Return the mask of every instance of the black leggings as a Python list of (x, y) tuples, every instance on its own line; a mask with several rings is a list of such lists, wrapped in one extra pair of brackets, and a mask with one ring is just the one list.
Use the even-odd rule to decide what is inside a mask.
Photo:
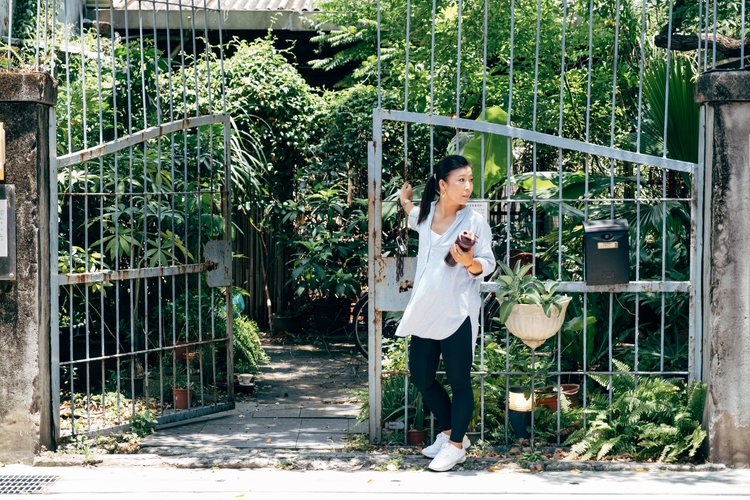
[[(427, 339), (411, 336), (409, 363), (412, 382), (421, 393), (424, 401), (436, 418), (441, 431), (451, 429), (450, 441), (461, 443), (468, 428), (474, 409), (474, 397), (471, 382), (471, 367), (473, 359), (471, 320), (467, 317), (457, 331), (447, 338), (442, 340)], [(435, 379), (441, 353), (447, 378), (452, 390), (452, 402), (444, 387)]]

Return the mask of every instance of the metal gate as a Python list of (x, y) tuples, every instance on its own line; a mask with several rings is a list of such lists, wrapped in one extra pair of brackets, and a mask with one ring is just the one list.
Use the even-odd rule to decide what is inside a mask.
[(221, 4), (207, 9), (205, 2), (193, 0), (90, 2), (86, 4), (61, 0), (37, 3), (37, 60), (51, 71), (59, 83), (58, 102), (51, 125), (51, 223), (53, 407), (57, 437), (111, 431), (141, 418), (173, 421), (233, 408), (230, 181), (230, 118), (225, 112)]
[[(385, 12), (377, 1), (378, 89), (382, 94), (382, 65), (401, 56), (404, 109), (386, 109), (380, 99), (373, 113), (373, 135), (369, 147), (369, 429), (372, 442), (383, 438), (383, 394), (385, 378), (403, 375), (402, 422), (408, 422), (412, 410), (406, 367), (383, 374), (382, 314), (403, 309), (408, 301), (414, 255), (399, 258), (384, 250), (384, 227), (399, 207), (392, 190), (384, 194), (384, 184), (393, 187), (400, 171), (417, 170), (411, 162), (409, 137), (429, 134), (430, 164), (448, 151), (434, 148), (438, 137), (451, 135), (457, 152), (464, 136), (481, 142), (480, 200), (487, 205), (497, 258), (507, 263), (526, 258), (536, 272), (561, 283), (559, 290), (573, 296), (575, 324), (568, 324), (543, 347), (531, 353), (526, 369), (510, 365), (522, 344), (494, 321), (493, 281), (482, 283), (484, 302), (473, 376), (478, 388), (479, 411), (470, 432), (485, 440), (490, 404), (499, 405), (502, 428), (489, 441), (508, 445), (508, 395), (515, 380), (522, 379), (536, 391), (535, 377), (558, 387), (565, 381), (580, 382), (580, 399), (584, 408), (596, 384), (611, 403), (618, 390), (618, 379), (654, 376), (701, 379), (701, 272), (703, 204), (703, 110), (695, 113), (696, 132), (688, 140), (697, 145), (696, 161), (677, 160), (668, 148), (675, 119), (670, 116), (670, 92), (676, 92), (671, 74), (685, 66), (673, 54), (673, 3), (614, 1), (611, 10), (602, 10), (594, 0), (549, 2), (462, 0), (426, 3), (407, 0), (401, 39), (381, 27), (381, 20), (396, 18), (395, 12)], [(631, 282), (621, 285), (587, 286), (582, 276), (582, 221), (629, 217), (632, 254)], [(622, 88), (618, 77), (624, 55), (618, 51), (624, 29), (625, 8), (638, 9), (637, 45), (630, 57), (639, 62), (632, 124), (618, 123)], [(744, 67), (744, 43), (740, 56), (716, 62), (717, 26), (722, 26), (715, 2), (701, 1), (695, 6), (698, 18), (692, 59), (699, 72), (727, 63)], [(436, 69), (436, 19), (444, 31), (449, 19), (455, 29), (455, 57), (450, 75), (455, 81), (452, 110), (434, 102), (436, 80), (446, 80), (445, 67)], [(661, 108), (651, 113), (662, 116), (659, 151), (646, 150), (646, 92), (643, 75), (660, 60), (666, 68), (661, 79)], [(540, 64), (550, 61), (540, 56), (540, 38), (558, 36), (556, 93), (541, 95)], [(495, 193), (485, 183), (489, 140), (506, 140), (506, 169)], [(488, 71), (507, 77), (500, 104), (507, 117), (505, 121), (488, 121)], [(592, 76), (600, 64), (609, 72), (607, 116), (593, 116)], [(471, 76), (462, 77), (462, 54), (473, 54), (482, 70), (480, 88), (466, 89)], [(488, 66), (488, 39), (501, 23), (509, 32), (509, 45), (492, 53), (493, 67)], [(402, 127), (405, 147), (402, 158), (384, 158), (384, 142)], [(429, 80), (429, 109), (410, 99), (410, 87), (421, 78)], [(569, 83), (576, 70), (582, 73), (583, 101), (576, 103)], [(527, 91), (531, 118), (514, 116), (516, 103)], [(518, 29), (518, 11), (536, 13), (528, 33)], [(555, 114), (556, 127), (543, 130), (537, 125), (542, 112)], [(562, 21), (553, 34), (541, 30), (551, 11)], [(593, 33), (613, 38), (607, 53), (598, 52)], [(561, 441), (561, 407), (558, 403), (552, 427), (558, 445)], [(481, 33), (477, 47), (467, 47), (461, 29)], [(564, 135), (570, 120), (585, 123), (578, 138)], [(520, 56), (516, 38), (528, 39), (532, 63)], [(568, 48), (566, 37), (580, 36), (583, 25), (589, 41)], [(431, 30), (421, 23), (417, 39), (412, 39), (416, 19), (425, 20), (431, 11)], [(605, 121), (610, 134), (593, 138), (597, 120)], [(463, 116), (468, 107), (462, 100), (471, 98), (475, 104), (470, 116)], [(741, 34), (745, 39), (745, 5), (742, 1)], [(623, 129), (631, 132), (633, 140), (623, 141)], [(664, 22), (664, 28), (651, 26), (654, 18)], [(673, 345), (679, 346), (681, 355), (670, 351)], [(387, 43), (388, 59), (380, 57)], [(546, 369), (537, 371), (541, 357)], [(402, 346), (408, 360), (408, 341)], [(535, 431), (532, 411), (531, 442)], [(407, 270), (401, 278), (397, 267)]]

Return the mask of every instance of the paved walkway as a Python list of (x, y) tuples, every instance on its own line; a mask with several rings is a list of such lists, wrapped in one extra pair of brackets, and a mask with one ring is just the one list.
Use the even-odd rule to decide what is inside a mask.
[(172, 456), (187, 453), (241, 452), (251, 450), (340, 450), (346, 447), (345, 437), (351, 433), (366, 432), (365, 426), (356, 422), (360, 407), (352, 395), (353, 390), (367, 388), (367, 363), (350, 344), (290, 345), (267, 344), (265, 348), (272, 361), (257, 378), (257, 391), (250, 397), (240, 397), (235, 410), (199, 419), (189, 423), (161, 429), (143, 441), (142, 453)]
[[(47, 475), (54, 482), (47, 487), (43, 494), (57, 499), (84, 500), (117, 499), (160, 500), (177, 499), (184, 500), (231, 499), (274, 500), (286, 499), (325, 500), (376, 499), (381, 498), (411, 500), (415, 498), (428, 498), (432, 500), (470, 498), (504, 498), (519, 499), (582, 498), (639, 500), (705, 498), (750, 498), (750, 470), (727, 470), (716, 472), (587, 472), (573, 471), (532, 474), (503, 469), (492, 471), (458, 471), (443, 473), (408, 470), (395, 472), (366, 470), (350, 471), (294, 471), (266, 469), (256, 470), (202, 469), (197, 470), (151, 467), (82, 467), (48, 468), (21, 466), (8, 466), (0, 470), (0, 475)], [(5, 498), (21, 498), (15, 495), (1, 495)]]

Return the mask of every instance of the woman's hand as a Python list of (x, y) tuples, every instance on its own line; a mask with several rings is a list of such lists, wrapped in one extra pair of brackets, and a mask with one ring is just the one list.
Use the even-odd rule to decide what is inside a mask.
[(407, 215), (411, 212), (414, 207), (413, 201), (413, 191), (411, 185), (405, 181), (399, 192), (399, 197), (401, 205)]
[(399, 194), (399, 198), (402, 206), (404, 206), (408, 203), (413, 202), (413, 191), (411, 186), (409, 182), (404, 182), (400, 190)]
[(457, 244), (453, 243), (450, 248), (450, 252), (456, 262), (462, 265), (467, 268), (473, 265), (474, 261), (473, 255), (474, 253), (474, 246), (465, 251)]

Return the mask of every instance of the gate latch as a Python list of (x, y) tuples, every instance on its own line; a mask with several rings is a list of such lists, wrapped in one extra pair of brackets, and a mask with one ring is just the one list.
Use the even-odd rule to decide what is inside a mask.
[(231, 267), (232, 259), (232, 255), (231, 242), (227, 240), (213, 240), (207, 242), (204, 249), (204, 254), (207, 272), (207, 283), (209, 287), (224, 287), (232, 285), (232, 271)]

